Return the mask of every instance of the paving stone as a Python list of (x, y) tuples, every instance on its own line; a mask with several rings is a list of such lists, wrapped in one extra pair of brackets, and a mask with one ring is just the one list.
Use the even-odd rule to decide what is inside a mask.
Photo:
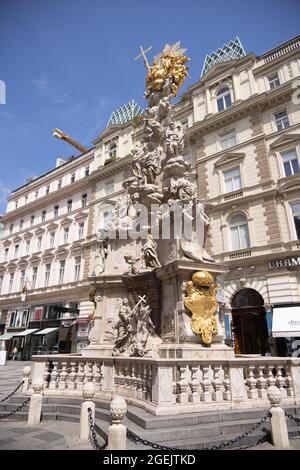
[(63, 439), (65, 437), (61, 434), (59, 434), (47, 431), (47, 432), (34, 436), (36, 438), (42, 440), (46, 442), (51, 442), (59, 439)]
[(16, 440), (12, 438), (8, 438), (0, 440), (0, 447), (4, 446), (5, 445), (9, 444), (13, 442), (16, 442)]

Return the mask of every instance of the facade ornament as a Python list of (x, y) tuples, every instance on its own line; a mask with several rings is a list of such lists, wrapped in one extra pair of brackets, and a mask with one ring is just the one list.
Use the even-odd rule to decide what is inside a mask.
[(147, 239), (142, 249), (143, 255), (145, 262), (147, 268), (149, 268), (153, 269), (161, 267), (157, 254), (157, 244), (154, 240), (152, 235), (148, 233), (147, 238)]
[(186, 288), (187, 294), (184, 299), (185, 307), (192, 312), (192, 317), (191, 324), (193, 333), (196, 334), (201, 335), (203, 343), (208, 346), (211, 345), (213, 335), (217, 334), (218, 329), (217, 326), (217, 321), (215, 315), (218, 308), (218, 303), (216, 299), (216, 292), (219, 287), (215, 284), (213, 276), (208, 271), (198, 271), (192, 275), (192, 281), (188, 281)]

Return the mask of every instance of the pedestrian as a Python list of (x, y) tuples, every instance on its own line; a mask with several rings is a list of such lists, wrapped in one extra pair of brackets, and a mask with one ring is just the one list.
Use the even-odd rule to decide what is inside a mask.
[(12, 360), (16, 360), (17, 358), (17, 356), (18, 350), (16, 346), (13, 348), (12, 354), (13, 352), (13, 355)]

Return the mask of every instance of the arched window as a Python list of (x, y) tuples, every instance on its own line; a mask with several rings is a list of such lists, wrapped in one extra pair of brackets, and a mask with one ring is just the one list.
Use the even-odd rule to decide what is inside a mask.
[(114, 158), (117, 156), (117, 145), (114, 141), (109, 147), (109, 157)]
[(229, 224), (230, 228), (231, 240), (232, 250), (238, 250), (248, 248), (250, 247), (250, 241), (248, 225), (247, 219), (245, 215), (240, 213), (231, 217)]
[(232, 105), (231, 97), (229, 88), (227, 87), (225, 87), (218, 91), (217, 96), (217, 103), (218, 111), (221, 111), (228, 108)]

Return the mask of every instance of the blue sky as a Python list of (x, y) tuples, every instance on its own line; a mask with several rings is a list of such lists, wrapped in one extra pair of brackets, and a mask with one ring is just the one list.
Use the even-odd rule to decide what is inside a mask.
[(140, 44), (146, 47), (153, 45), (153, 54), (158, 53), (166, 42), (171, 43), (181, 40), (190, 58), (190, 77), (185, 86), (195, 82), (199, 77), (205, 55), (221, 46), (238, 34), (247, 52), (254, 52), (258, 55), (300, 33), (300, 0), (253, 0), (246, 2), (231, 0), (224, 1), (164, 0), (0, 0), (0, 79), (6, 82), (6, 105), (0, 105), (0, 149), (1, 155), (0, 192), (0, 213), (5, 209), (7, 196), (11, 190), (23, 184), (28, 176), (39, 175), (54, 167), (57, 156), (78, 155), (77, 151), (64, 142), (53, 137), (51, 132), (54, 127), (60, 128), (87, 146), (92, 146), (91, 142), (104, 129), (112, 111), (132, 99), (144, 106), (143, 94), (144, 90), (145, 70), (142, 61), (134, 61)]

